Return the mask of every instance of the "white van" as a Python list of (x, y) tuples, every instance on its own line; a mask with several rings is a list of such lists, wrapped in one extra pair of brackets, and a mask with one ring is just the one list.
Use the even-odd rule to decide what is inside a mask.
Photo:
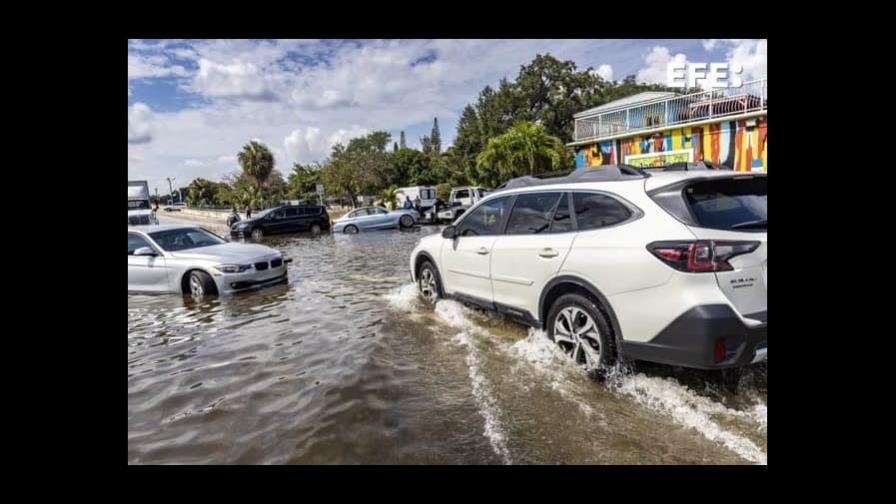
[(433, 206), (436, 200), (436, 186), (414, 186), (412, 187), (406, 187), (398, 188), (395, 193), (398, 203), (398, 208), (404, 208), (406, 199), (409, 197), (412, 204), (418, 196), (420, 199), (420, 206), (421, 212), (424, 212)]

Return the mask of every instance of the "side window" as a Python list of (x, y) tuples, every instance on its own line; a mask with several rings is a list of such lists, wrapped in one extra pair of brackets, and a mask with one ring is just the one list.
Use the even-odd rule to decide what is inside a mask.
[(139, 248), (144, 247), (149, 247), (149, 244), (144, 238), (137, 234), (129, 233), (128, 236), (128, 255), (133, 255), (134, 251)]
[(507, 204), (510, 198), (504, 197), (489, 202), (478, 207), (473, 211), (465, 216), (459, 225), (457, 233), (461, 236), (475, 236), (494, 235), (500, 233), (504, 215), (507, 210)]
[(613, 198), (600, 194), (575, 192), (574, 197), (574, 209), (577, 226), (579, 231), (604, 227), (613, 225), (626, 220), (632, 215), (631, 211), (621, 203)]
[(292, 207), (285, 209), (285, 214), (287, 218), (294, 218), (302, 215), (302, 209), (297, 207)]
[(276, 210), (273, 216), (276, 219), (280, 219), (285, 217), (285, 209), (278, 209), (280, 210)]
[(569, 210), (569, 193), (564, 193), (559, 200), (557, 208), (554, 213), (550, 229), (550, 233), (560, 233), (572, 231), (573, 227), (572, 219)]
[(525, 194), (517, 196), (513, 209), (510, 215), (506, 231), (507, 235), (526, 234), (536, 234), (548, 231), (551, 226), (553, 214), (562, 193), (552, 192), (550, 193), (543, 193)]
[(469, 191), (467, 190), (460, 190), (456, 192), (455, 198), (459, 199), (462, 198), (468, 198), (469, 196)]

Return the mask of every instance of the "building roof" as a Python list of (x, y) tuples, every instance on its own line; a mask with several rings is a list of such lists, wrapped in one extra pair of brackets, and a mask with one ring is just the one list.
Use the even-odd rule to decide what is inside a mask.
[(589, 116), (631, 106), (645, 102), (679, 96), (676, 92), (643, 92), (623, 98), (622, 98), (576, 114), (573, 116), (576, 118)]

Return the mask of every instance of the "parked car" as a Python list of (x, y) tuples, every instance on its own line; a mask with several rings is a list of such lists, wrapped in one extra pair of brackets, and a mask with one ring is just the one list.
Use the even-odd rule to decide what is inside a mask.
[(189, 225), (154, 225), (128, 227), (128, 290), (136, 292), (165, 292), (189, 294), (199, 298), (209, 295), (224, 294), (276, 284), (287, 280), (287, 264), (292, 260), (283, 258), (279, 251), (263, 245), (230, 242), (201, 227)]
[(180, 212), (181, 210), (181, 208), (168, 206), (170, 207), (165, 207), (164, 210), (166, 212)]
[(437, 212), (437, 220), (444, 221), (453, 222), (469, 208), (481, 199), (485, 197), (485, 192), (481, 187), (465, 186), (452, 188), (449, 198), (448, 207), (442, 210)]
[(325, 207), (318, 205), (282, 205), (261, 211), (250, 218), (237, 222), (231, 226), (231, 237), (250, 237), (259, 241), (264, 235), (304, 231), (310, 231), (315, 234), (330, 228), (330, 220), (329, 215)]
[(767, 175), (719, 170), (645, 171), (625, 166), (605, 166), (598, 168), (577, 170), (567, 177), (543, 180), (530, 177), (512, 180), (466, 212), (457, 223), (419, 241), (410, 258), (411, 275), (424, 297), (432, 303), (443, 296), (494, 310), (546, 331), (549, 338), (578, 362), (593, 370), (613, 363), (616, 359), (649, 361), (692, 368), (715, 369), (743, 366), (767, 360)]
[(333, 222), (332, 231), (336, 233), (356, 234), (362, 230), (371, 230), (397, 228), (409, 228), (417, 224), (417, 213), (412, 210), (397, 210), (389, 211), (381, 207), (365, 207), (352, 211)]

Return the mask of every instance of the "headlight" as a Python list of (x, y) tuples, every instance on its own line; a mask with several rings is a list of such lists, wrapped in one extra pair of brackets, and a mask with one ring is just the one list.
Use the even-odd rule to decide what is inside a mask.
[(253, 266), (249, 265), (224, 264), (214, 266), (214, 268), (223, 273), (240, 273), (245, 271), (251, 268)]

